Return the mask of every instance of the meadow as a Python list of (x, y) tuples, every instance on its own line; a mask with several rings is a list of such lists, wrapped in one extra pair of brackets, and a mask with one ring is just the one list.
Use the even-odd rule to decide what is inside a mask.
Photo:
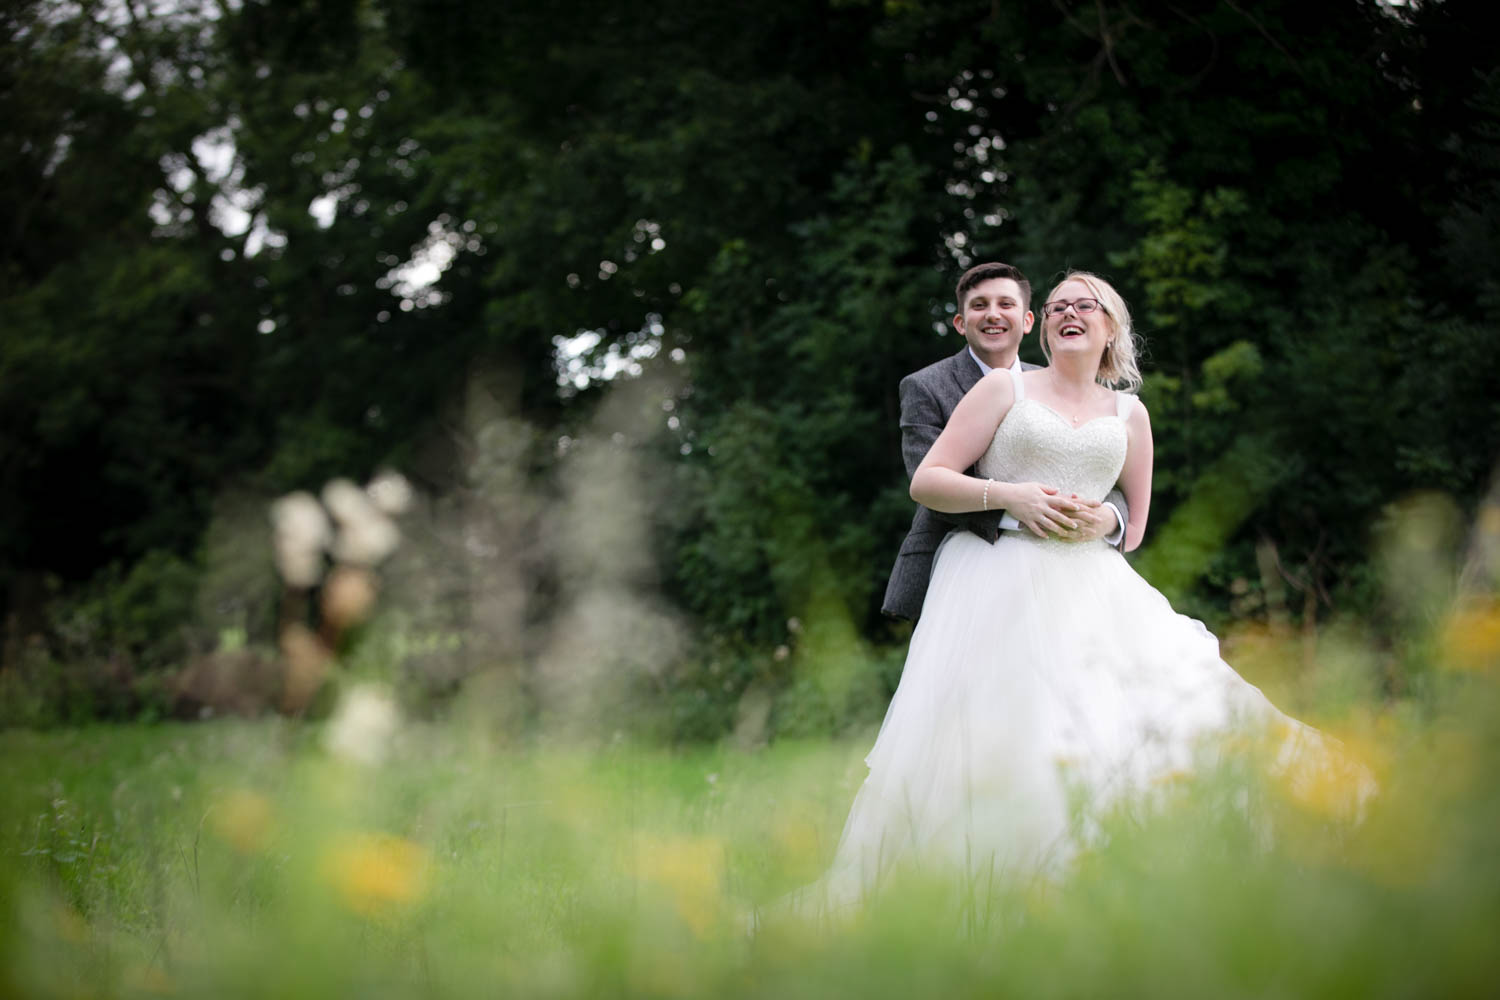
[[(1487, 997), (1500, 992), (1500, 407), (1500, 65), (1477, 0), (1194, 0), (1182, 3), (816, 2), (585, 6), (426, 0), (114, 3), (13, 0), (0, 12), (6, 149), (0, 371), (0, 997), (1063, 997)], [(1279, 772), (1245, 746), (1106, 817), (1062, 878), (980, 885), (909, 871), (837, 926), (794, 918), (776, 905), (827, 867), (905, 650), (878, 610), (886, 572), (914, 513), (901, 460), (901, 378), (958, 350), (954, 279), (980, 260), (1007, 260), (1031, 275), (1038, 303), (1060, 267), (1102, 268), (1130, 302), (1143, 342), (1155, 464), (1152, 537), (1133, 564), (1178, 610), (1214, 625), (1231, 664), (1290, 713), (1339, 738), (1379, 793), (1352, 806), (1348, 775)]]
[(1165, 789), (1151, 804), (1116, 814), (1063, 880), (982, 890), (911, 876), (839, 926), (773, 918), (751, 933), (752, 913), (820, 874), (863, 772), (868, 737), (668, 750), (616, 740), (589, 744), (507, 739), (475, 713), (420, 723), (377, 712), (360, 727), (342, 716), (320, 723), (273, 719), (0, 732), (0, 943), (4, 994), (19, 996), (869, 996), (1490, 996), (1500, 967), (1493, 945), (1499, 923), (1500, 693), (1490, 670), (1434, 671), (1422, 699), (1334, 707), (1321, 719), (1379, 778), (1380, 794), (1352, 819), (1336, 787), (1280, 780), (1249, 755)]

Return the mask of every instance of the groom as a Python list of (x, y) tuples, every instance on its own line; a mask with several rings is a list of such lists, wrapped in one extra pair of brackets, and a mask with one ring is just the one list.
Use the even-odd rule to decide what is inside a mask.
[[(906, 376), (899, 385), (903, 458), (909, 480), (947, 422), (960, 399), (990, 370), (1000, 368), (1021, 370), (1039, 367), (1017, 360), (1020, 341), (1033, 325), (1030, 283), (1016, 267), (993, 261), (975, 266), (961, 275), (956, 291), (958, 310), (952, 321), (967, 343), (957, 354)], [(893, 568), (882, 609), (886, 615), (914, 620), (920, 615), (937, 547), (949, 530), (969, 530), (992, 544), (1002, 529), (1028, 529), (1071, 540), (1107, 539), (1117, 547), (1122, 544), (1128, 511), (1118, 490), (1094, 508), (1054, 491), (1024, 509), (948, 514), (919, 507)]]

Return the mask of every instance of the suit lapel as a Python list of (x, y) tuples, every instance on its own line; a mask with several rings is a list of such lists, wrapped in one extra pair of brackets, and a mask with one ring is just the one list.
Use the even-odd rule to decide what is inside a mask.
[(962, 396), (975, 386), (982, 377), (982, 373), (966, 345), (950, 361), (949, 368)]
[[(961, 395), (965, 394), (977, 384), (983, 374), (966, 346), (949, 359), (949, 371)], [(1023, 371), (1036, 370), (1042, 367), (1023, 360), (1021, 367)]]

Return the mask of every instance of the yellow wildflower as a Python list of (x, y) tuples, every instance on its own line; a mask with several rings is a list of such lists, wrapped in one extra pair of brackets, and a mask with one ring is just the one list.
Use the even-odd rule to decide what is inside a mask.
[(823, 839), (817, 826), (804, 817), (788, 815), (779, 817), (772, 830), (773, 841), (787, 864), (802, 868), (823, 861)]
[(1442, 663), (1450, 668), (1469, 671), (1490, 671), (1500, 665), (1500, 602), (1493, 598), (1480, 598), (1464, 602), (1449, 615), (1441, 633)]
[(428, 862), (424, 848), (411, 841), (391, 834), (353, 834), (330, 847), (324, 856), (322, 870), (325, 879), (337, 892), (341, 901), (348, 909), (365, 916), (380, 916), (395, 908), (412, 904), (421, 898), (426, 888)]
[(643, 839), (636, 849), (636, 868), (641, 878), (664, 889), (678, 914), (695, 934), (703, 937), (719, 921), (723, 904), (722, 883), (724, 868), (724, 844), (716, 838), (682, 836)]
[(1307, 730), (1283, 744), (1290, 758), (1278, 775), (1291, 800), (1304, 809), (1330, 819), (1357, 820), (1362, 816), (1370, 800), (1378, 791), (1379, 785), (1368, 762), (1379, 755), (1351, 735), (1342, 740), (1329, 739)]
[(214, 805), (208, 817), (214, 833), (243, 855), (260, 852), (267, 844), (274, 822), (272, 805), (266, 797), (255, 792), (241, 789), (232, 792)]

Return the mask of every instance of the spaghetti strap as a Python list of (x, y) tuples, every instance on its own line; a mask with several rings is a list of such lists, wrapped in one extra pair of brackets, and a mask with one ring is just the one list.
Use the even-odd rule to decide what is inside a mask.
[(1135, 397), (1131, 394), (1121, 391), (1116, 391), (1117, 410), (1116, 415), (1121, 419), (1126, 419), (1129, 413)]
[(1015, 401), (1018, 402), (1025, 398), (1024, 382), (1019, 366), (1008, 369), (1011, 375), (1015, 391)]

